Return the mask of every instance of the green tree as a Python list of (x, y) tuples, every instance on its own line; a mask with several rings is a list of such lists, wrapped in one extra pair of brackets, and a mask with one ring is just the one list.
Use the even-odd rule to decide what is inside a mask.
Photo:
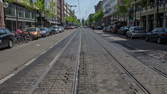
[(102, 20), (102, 19), (104, 15), (102, 9), (100, 11), (99, 9), (96, 13), (92, 14), (89, 15), (87, 23), (88, 22), (90, 24), (95, 23), (101, 20)]
[(36, 0), (34, 4), (36, 8), (37, 8), (41, 11), (44, 11), (45, 9), (44, 4), (44, 0)]
[(72, 16), (67, 16), (69, 17), (65, 17), (65, 21), (68, 22), (80, 25), (80, 21), (78, 21), (76, 17)]

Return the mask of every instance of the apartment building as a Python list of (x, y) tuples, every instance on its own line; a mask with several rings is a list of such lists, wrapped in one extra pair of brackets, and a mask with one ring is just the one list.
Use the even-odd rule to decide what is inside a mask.
[(145, 27), (145, 28), (147, 32), (152, 30), (153, 28), (160, 27), (167, 27), (167, 1), (165, 0), (147, 0), (146, 4), (145, 5), (145, 6), (140, 5), (142, 4), (138, 4), (142, 1), (140, 0), (136, 0), (130, 5), (132, 5), (131, 9), (133, 10), (131, 13), (131, 14), (133, 17), (133, 22), (134, 20), (136, 25), (140, 25), (144, 27)]

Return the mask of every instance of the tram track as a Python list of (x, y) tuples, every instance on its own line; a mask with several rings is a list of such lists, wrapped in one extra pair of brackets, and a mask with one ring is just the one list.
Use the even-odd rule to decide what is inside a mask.
[(57, 60), (61, 55), (67, 47), (70, 44), (74, 37), (75, 37), (79, 34), (76, 32), (74, 32), (66, 38), (60, 42), (44, 54), (40, 56), (29, 65), (28, 66), (21, 70), (15, 75), (11, 78), (6, 81), (0, 85), (0, 94), (32, 94), (33, 92), (49, 71)]
[(132, 74), (129, 70), (128, 72), (128, 69), (122, 64), (121, 63), (117, 58), (116, 59), (114, 55), (113, 57), (113, 55), (105, 46), (104, 48), (104, 44), (102, 44), (93, 34), (92, 36), (92, 32), (90, 33), (89, 31), (89, 33), (96, 41), (108, 54), (108, 55), (112, 57), (120, 67), (126, 74), (130, 79), (131, 77), (131, 81), (132, 79), (134, 83), (135, 82), (138, 87), (139, 87), (142, 92), (143, 90), (143, 94), (151, 94), (151, 93), (141, 82), (137, 80), (133, 74), (133, 72)]

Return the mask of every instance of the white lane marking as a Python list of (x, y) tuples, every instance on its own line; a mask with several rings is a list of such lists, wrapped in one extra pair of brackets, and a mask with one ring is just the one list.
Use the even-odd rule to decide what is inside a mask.
[(42, 46), (40, 44), (36, 44), (37, 47)]
[[(17, 73), (21, 71), (26, 67), (32, 63), (43, 54), (44, 54), (52, 48), (57, 44), (58, 44), (64, 39), (61, 40), (56, 43), (54, 43), (56, 44), (50, 47), (48, 47), (50, 48), (40, 53), (37, 57), (32, 59), (25, 64), (17, 70), (7, 76), (2, 79), (0, 79), (0, 85), (7, 81), (9, 79), (16, 75)], [(17, 46), (16, 50), (18, 48)], [(21, 45), (24, 46), (26, 45)], [(20, 45), (19, 47), (21, 47)], [(73, 37), (74, 37), (74, 36), (73, 35)], [(72, 37), (72, 39), (73, 39), (73, 38)], [(72, 41), (72, 40), (71, 39), (71, 41)]]
[(68, 42), (58, 54), (49, 64), (48, 68), (45, 69), (47, 70), (43, 73), (35, 84), (35, 86), (34, 84), (31, 90), (30, 90), (28, 94), (32, 94), (36, 88), (37, 86), (38, 88), (38, 84), (43, 80), (41, 79), (45, 79), (44, 78), (48, 73), (53, 66), (57, 61), (61, 55), (62, 55), (65, 50), (66, 48), (67, 50), (67, 48), (76, 35), (76, 34), (72, 36), (72, 37)]
[(27, 66), (34, 62), (37, 58), (34, 58), (32, 59), (21, 67), (15, 71), (4, 78), (0, 80), (0, 86), (2, 84), (9, 79), (16, 75), (16, 74)]
[(46, 53), (49, 49), (48, 50), (44, 50), (40, 55), (42, 55)]
[(61, 55), (62, 53), (63, 55), (63, 53), (68, 46), (71, 42), (72, 40), (76, 35), (74, 35), (68, 42), (65, 46), (58, 54), (50, 63), (49, 65), (50, 67), (54, 65), (54, 64)]
[(37, 58), (33, 58), (33, 59), (26, 63), (25, 66), (27, 66), (34, 62)]
[(14, 74), (11, 74), (4, 78), (0, 80), (0, 84), (4, 83), (4, 82), (14, 76), (16, 74), (12, 73)]

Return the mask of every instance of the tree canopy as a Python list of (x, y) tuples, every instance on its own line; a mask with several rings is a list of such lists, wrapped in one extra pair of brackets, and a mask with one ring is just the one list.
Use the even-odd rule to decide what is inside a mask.
[(98, 10), (96, 13), (89, 15), (88, 19), (88, 23), (92, 23), (102, 20), (102, 19), (104, 15), (102, 9)]
[(72, 16), (67, 16), (66, 18), (65, 16), (65, 21), (69, 23), (72, 23), (80, 25), (80, 21), (78, 21), (76, 17)]

